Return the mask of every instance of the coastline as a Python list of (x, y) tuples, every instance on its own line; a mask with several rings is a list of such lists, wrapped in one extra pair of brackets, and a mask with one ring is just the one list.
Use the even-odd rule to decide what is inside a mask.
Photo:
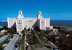
[[(51, 26), (72, 26), (72, 20), (51, 20), (50, 23)], [(7, 21), (0, 21), (0, 26), (7, 26)]]

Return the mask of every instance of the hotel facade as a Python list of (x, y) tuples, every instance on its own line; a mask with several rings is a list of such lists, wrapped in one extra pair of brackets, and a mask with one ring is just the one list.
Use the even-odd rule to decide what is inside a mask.
[(16, 27), (17, 32), (20, 33), (24, 28), (28, 29), (29, 28), (33, 28), (37, 27), (41, 30), (45, 30), (46, 28), (50, 28), (50, 18), (43, 18), (41, 11), (39, 11), (36, 18), (25, 18), (23, 15), (21, 10), (19, 10), (17, 18), (8, 18), (10, 17), (7, 18), (8, 24), (8, 28), (15, 27)]

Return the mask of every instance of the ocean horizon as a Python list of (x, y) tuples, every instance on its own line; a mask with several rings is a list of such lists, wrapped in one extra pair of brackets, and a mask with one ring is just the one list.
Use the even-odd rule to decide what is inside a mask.
[[(51, 20), (50, 23), (51, 26), (72, 26), (72, 20)], [(0, 21), (0, 26), (7, 26), (7, 21)]]

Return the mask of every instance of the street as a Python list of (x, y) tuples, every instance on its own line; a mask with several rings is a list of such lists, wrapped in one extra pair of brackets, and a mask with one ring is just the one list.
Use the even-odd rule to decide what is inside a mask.
[(7, 39), (8, 35), (4, 35), (0, 38), (0, 42), (2, 42)]
[(16, 42), (18, 39), (19, 35), (16, 34), (13, 38), (9, 43), (7, 47), (3, 49), (6, 50), (13, 50), (14, 48), (14, 46)]
[(40, 48), (38, 49), (35, 50), (52, 50), (54, 49), (44, 48)]

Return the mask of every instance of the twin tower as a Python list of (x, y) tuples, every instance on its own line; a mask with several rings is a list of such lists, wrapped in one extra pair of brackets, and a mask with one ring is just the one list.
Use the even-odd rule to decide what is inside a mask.
[(20, 33), (24, 28), (28, 29), (29, 28), (33, 28), (37, 27), (41, 30), (45, 30), (46, 28), (50, 28), (50, 18), (43, 18), (41, 11), (38, 12), (37, 18), (24, 18), (24, 17), (21, 10), (19, 10), (18, 15), (18, 17), (16, 18), (7, 18), (8, 23), (8, 27), (11, 28), (12, 27), (16, 27), (17, 32)]

